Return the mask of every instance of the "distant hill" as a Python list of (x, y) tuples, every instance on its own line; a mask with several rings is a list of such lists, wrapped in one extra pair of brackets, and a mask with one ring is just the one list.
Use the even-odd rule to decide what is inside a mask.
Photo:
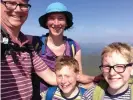
[(95, 43), (88, 43), (84, 44), (80, 44), (80, 45), (82, 52), (82, 60), (83, 72), (89, 75), (98, 75), (100, 73), (99, 66), (101, 64), (101, 60), (100, 55), (102, 51), (103, 47), (104, 49), (105, 44)]
[(80, 43), (80, 46), (82, 51), (82, 55), (91, 54), (99, 54), (99, 56), (101, 52), (105, 45), (106, 44), (98, 43)]

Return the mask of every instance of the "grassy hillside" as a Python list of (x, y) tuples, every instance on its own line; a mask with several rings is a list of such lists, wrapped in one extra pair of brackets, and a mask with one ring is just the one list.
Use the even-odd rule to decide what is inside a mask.
[(100, 71), (98, 66), (101, 64), (100, 61), (100, 57), (97, 53), (97, 55), (93, 54), (88, 54), (90, 55), (83, 55), (82, 58), (83, 72), (89, 75), (97, 75), (101, 72)]

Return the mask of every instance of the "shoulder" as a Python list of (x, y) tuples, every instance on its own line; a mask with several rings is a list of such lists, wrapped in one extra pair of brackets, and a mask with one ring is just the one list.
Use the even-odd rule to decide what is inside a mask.
[(64, 100), (64, 99), (61, 94), (60, 90), (57, 86), (57, 88), (54, 94), (53, 99), (54, 100)]
[(78, 42), (70, 38), (65, 37), (67, 38), (66, 39), (68, 42), (71, 41), (75, 43), (77, 45), (79, 45)]
[(73, 40), (74, 39), (68, 38), (66, 36), (66, 40), (69, 44), (69, 45), (73, 44), (76, 49), (76, 51), (80, 50), (80, 46), (77, 41)]
[(93, 93), (96, 86), (92, 86), (94, 87), (89, 88), (84, 94), (82, 98), (82, 100), (92, 100)]
[(31, 44), (32, 42), (37, 40), (38, 41), (39, 40), (40, 42), (40, 38), (41, 36), (29, 35), (25, 35), (27, 39), (28, 39)]

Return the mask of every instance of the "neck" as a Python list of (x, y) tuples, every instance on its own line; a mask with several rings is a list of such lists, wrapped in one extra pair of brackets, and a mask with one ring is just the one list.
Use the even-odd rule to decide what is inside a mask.
[(56, 46), (59, 46), (64, 43), (63, 36), (64, 35), (53, 36), (55, 35), (49, 34), (48, 38), (48, 42), (50, 42)]
[(110, 87), (107, 89), (108, 93), (112, 95), (113, 95), (119, 94), (125, 91), (128, 87), (128, 83), (125, 84), (125, 85), (117, 89), (113, 89)]
[(18, 37), (21, 27), (14, 27), (8, 26), (5, 24), (1, 22), (2, 27), (5, 29), (11, 38), (18, 38)]
[(79, 91), (78, 87), (76, 87), (68, 93), (64, 93), (63, 95), (67, 98), (72, 98), (76, 96), (79, 92)]

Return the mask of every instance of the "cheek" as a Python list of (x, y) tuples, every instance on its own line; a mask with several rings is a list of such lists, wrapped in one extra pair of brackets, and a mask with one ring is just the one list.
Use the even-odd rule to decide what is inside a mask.
[(21, 15), (25, 16), (27, 19), (28, 15), (28, 12), (26, 12)]
[(61, 83), (61, 79), (57, 78), (56, 79), (57, 83), (60, 84)]
[(123, 77), (128, 78), (130, 78), (131, 72), (132, 74), (132, 70), (133, 69), (129, 68), (128, 69), (127, 68), (123, 74), (122, 73)]
[(62, 23), (61, 21), (61, 25), (65, 27), (67, 26), (67, 24), (64, 20)]
[(46, 24), (47, 26), (51, 26), (54, 22), (52, 20), (48, 20)]
[(77, 82), (77, 78), (75, 77), (70, 78), (68, 79), (70, 83), (71, 82)]
[(108, 81), (108, 78), (109, 74), (105, 73), (103, 73), (103, 75), (106, 81), (107, 79)]

